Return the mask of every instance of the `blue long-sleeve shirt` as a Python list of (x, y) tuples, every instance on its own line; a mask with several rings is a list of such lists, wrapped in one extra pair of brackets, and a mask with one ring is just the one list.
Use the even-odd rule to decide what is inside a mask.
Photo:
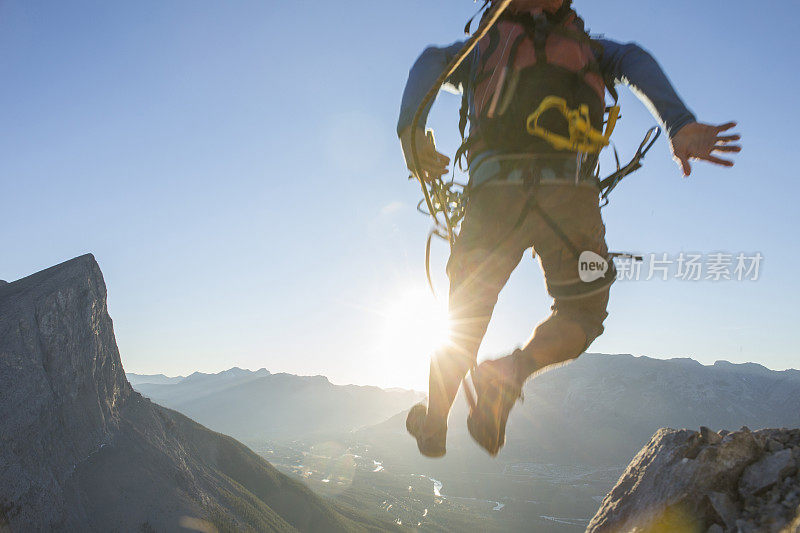
[[(624, 44), (604, 39), (597, 39), (603, 50), (595, 53), (604, 78), (618, 84), (626, 84), (648, 108), (671, 138), (685, 125), (696, 119), (682, 101), (659, 65), (651, 55), (635, 43)], [(411, 69), (403, 95), (397, 129), (398, 135), (411, 124), (415, 112), (427, 92), (449, 62), (462, 47), (465, 41), (460, 41), (446, 47), (429, 47), (424, 50)], [(471, 58), (467, 57), (448, 79), (445, 88), (459, 92), (469, 90)], [(424, 128), (431, 105), (424, 111), (420, 126)]]

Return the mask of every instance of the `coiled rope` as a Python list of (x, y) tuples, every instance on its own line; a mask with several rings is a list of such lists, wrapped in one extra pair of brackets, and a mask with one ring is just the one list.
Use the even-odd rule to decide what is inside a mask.
[[(440, 177), (433, 180), (426, 180), (423, 174), (419, 160), (416, 139), (416, 133), (424, 111), (437, 95), (441, 87), (456, 70), (479, 42), (489, 31), (513, 0), (501, 0), (486, 13), (476, 31), (467, 41), (442, 72), (425, 95), (417, 109), (413, 117), (410, 128), (412, 141), (411, 152), (414, 169), (413, 174), (420, 183), (428, 212), (438, 227), (443, 227), (446, 233), (446, 237), (452, 249), (456, 236), (454, 231), (458, 220), (453, 220), (449, 213), (448, 206), (452, 205), (452, 198), (446, 193), (451, 189)], [(434, 290), (428, 267), (427, 272), (429, 286)], [(441, 213), (444, 223), (440, 222), (437, 213)], [(438, 233), (435, 228), (430, 237)]]

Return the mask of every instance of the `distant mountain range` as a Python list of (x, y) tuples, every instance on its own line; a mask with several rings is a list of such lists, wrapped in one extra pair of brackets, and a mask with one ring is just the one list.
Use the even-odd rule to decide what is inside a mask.
[(698, 429), (701, 425), (716, 429), (791, 427), (800, 426), (800, 370), (776, 372), (756, 364), (732, 364), (723, 360), (707, 367), (691, 359), (658, 360), (646, 357), (586, 355), (571, 365), (542, 375), (533, 380), (526, 389), (526, 399), (512, 418), (507, 453), (511, 456), (536, 456), (582, 463), (598, 462), (626, 464), (660, 427)]
[(265, 369), (254, 371), (233, 368), (216, 374), (194, 373), (177, 381), (165, 382), (176, 378), (127, 374), (135, 389), (155, 402), (177, 410), (209, 427), (248, 442), (318, 438), (333, 434), (338, 435), (378, 423), (424, 399), (420, 392), (396, 389), (386, 390), (375, 387), (348, 385), (333, 385), (324, 376), (299, 376), (288, 374), (272, 374)]
[(288, 478), (236, 440), (209, 430), (185, 416), (150, 402), (132, 389), (124, 375), (106, 303), (106, 287), (100, 270), (92, 255), (83, 256), (9, 284), (0, 284), (0, 517), (0, 531), (302, 531), (384, 531), (393, 527), (317, 496), (303, 484)]
[[(625, 465), (660, 427), (726, 429), (800, 426), (800, 370), (773, 371), (756, 364), (733, 364), (722, 360), (707, 367), (691, 359), (662, 360), (628, 355), (585, 354), (573, 363), (538, 376), (525, 387), (525, 401), (515, 407), (508, 425), (508, 442), (499, 459), (512, 462), (542, 461), (562, 464)], [(405, 411), (422, 396), (410, 391), (386, 391), (374, 387), (334, 386), (323, 376), (305, 377), (234, 368), (218, 374), (194, 374), (174, 383), (141, 383), (137, 375), (134, 387), (152, 400), (174, 408), (212, 428), (246, 441), (310, 438), (352, 432), (351, 437), (390, 451), (393, 455), (416, 454), (416, 448), (404, 428)], [(466, 403), (458, 398), (450, 420), (449, 450), (471, 458), (475, 450), (465, 429)]]
[[(726, 429), (800, 426), (800, 370), (773, 371), (757, 364), (733, 364), (722, 360), (709, 367), (691, 359), (663, 360), (627, 355), (585, 354), (572, 363), (537, 376), (525, 386), (523, 402), (514, 407), (508, 424), (507, 443), (499, 457), (501, 461), (596, 465), (625, 465), (660, 427)], [(413, 443), (405, 434), (404, 416), (400, 415), (380, 425), (365, 429), (357, 434), (358, 439), (381, 446), (387, 446), (392, 453)], [(463, 399), (458, 399), (451, 415), (448, 449), (467, 454), (473, 447), (466, 429), (467, 406)]]
[(170, 384), (179, 382), (184, 379), (184, 376), (170, 377), (166, 376), (163, 374), (143, 375), (132, 373), (126, 373), (126, 377), (131, 385), (134, 387), (141, 384)]

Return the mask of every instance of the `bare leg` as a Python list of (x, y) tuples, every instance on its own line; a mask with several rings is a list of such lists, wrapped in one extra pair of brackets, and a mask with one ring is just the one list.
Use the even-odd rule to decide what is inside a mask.
[(478, 399), (477, 408), (471, 411), (467, 421), (470, 433), (477, 442), (492, 455), (496, 455), (505, 443), (505, 429), (509, 414), (521, 393), (525, 381), (535, 372), (578, 357), (592, 340), (603, 331), (602, 322), (607, 315), (606, 308), (609, 290), (581, 298), (564, 301), (556, 300), (553, 312), (549, 318), (537, 326), (532, 337), (524, 348), (516, 350), (506, 357), (482, 363), (478, 370), (476, 389)]
[(478, 350), (489, 323), (498, 295), (514, 268), (521, 258), (522, 250), (515, 254), (495, 253), (488, 256), (484, 253), (475, 254), (484, 258), (474, 264), (463, 265), (463, 271), (471, 272), (464, 281), (458, 280), (455, 274), (451, 276), (453, 280), (450, 300), (451, 342), (433, 357), (430, 370), (428, 415), (430, 424), (435, 425), (445, 423), (453, 402), (463, 379), (476, 362)]
[(521, 386), (534, 373), (547, 367), (577, 358), (585, 349), (587, 345), (587, 338), (584, 329), (576, 322), (553, 315), (538, 325), (529, 341), (518, 355), (513, 373)]
[(438, 353), (432, 358), (429, 377), (428, 423), (435, 426), (445, 424), (451, 407), (462, 381), (471, 367), (473, 359), (468, 355), (461, 355), (445, 351)]
[(532, 336), (522, 351), (524, 357), (521, 366), (520, 376), (523, 381), (535, 371), (551, 365), (560, 363), (578, 357), (583, 351), (587, 344), (586, 334), (580, 325), (567, 319), (562, 319), (557, 316), (551, 316), (536, 327)]
[(462, 230), (447, 266), (450, 283), (449, 309), (451, 324), (451, 343), (433, 357), (430, 370), (428, 416), (427, 425), (435, 426), (445, 424), (453, 402), (463, 379), (475, 363), (480, 345), (489, 323), (500, 292), (528, 246), (524, 238), (510, 233), (515, 219), (513, 212), (522, 208), (524, 196), (513, 187), (483, 189), (473, 197), (462, 226)]

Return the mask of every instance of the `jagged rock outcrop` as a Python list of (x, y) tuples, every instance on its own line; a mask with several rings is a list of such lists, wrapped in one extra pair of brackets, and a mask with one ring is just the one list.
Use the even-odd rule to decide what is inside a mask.
[(751, 432), (747, 427), (733, 433), (712, 431), (702, 427), (701, 431), (660, 429), (633, 460), (614, 488), (603, 501), (600, 509), (588, 526), (587, 532), (672, 531), (705, 533), (800, 532), (800, 429), (768, 429)]
[(340, 531), (382, 529), (384, 525), (370, 523), (351, 511), (334, 507), (284, 475), (234, 439), (211, 431), (180, 414), (152, 403), (134, 391), (125, 378), (106, 305), (106, 288), (99, 268), (92, 255), (85, 255), (0, 288), (0, 503), (0, 531), (9, 528), (13, 531), (168, 531), (190, 526), (202, 530)]
[(132, 393), (122, 371), (111, 320), (106, 311), (106, 290), (98, 265), (89, 255), (0, 287), (0, 405), (3, 415), (0, 419), (0, 478), (4, 482), (0, 492), (0, 509), (6, 505), (6, 513), (22, 524), (56, 524), (79, 509), (62, 488), (68, 484), (78, 466), (108, 443), (119, 426), (119, 409)]

